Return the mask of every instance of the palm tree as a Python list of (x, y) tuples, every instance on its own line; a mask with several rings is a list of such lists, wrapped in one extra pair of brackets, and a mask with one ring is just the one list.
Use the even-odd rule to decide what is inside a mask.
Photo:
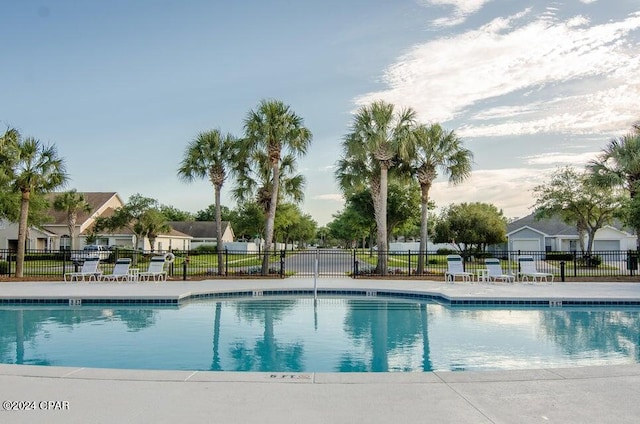
[(449, 182), (453, 184), (460, 183), (470, 176), (472, 167), (473, 155), (471, 151), (463, 147), (462, 142), (453, 131), (445, 131), (438, 123), (430, 125), (419, 125), (412, 132), (410, 148), (410, 160), (408, 164), (412, 173), (417, 177), (421, 190), (420, 253), (418, 263), (418, 273), (423, 274), (425, 265), (425, 253), (427, 249), (428, 232), (427, 225), (429, 194), (433, 182), (438, 176), (438, 170), (448, 177)]
[(237, 139), (228, 133), (224, 136), (219, 129), (200, 133), (194, 140), (189, 143), (185, 151), (184, 156), (178, 171), (178, 176), (182, 179), (189, 182), (207, 177), (214, 187), (217, 243), (218, 265), (218, 274), (223, 275), (223, 252), (222, 229), (221, 196), (221, 190), (227, 175), (227, 168), (233, 168), (236, 158)]
[(16, 264), (16, 277), (22, 277), (25, 253), (29, 211), (29, 205), (32, 194), (39, 194), (49, 192), (65, 185), (68, 178), (63, 160), (58, 157), (56, 148), (52, 145), (46, 146), (41, 144), (39, 140), (32, 138), (27, 138), (23, 140), (17, 139), (15, 157), (12, 164), (12, 190), (21, 195), (21, 200), (18, 230), (18, 240)]
[(155, 249), (155, 241), (160, 234), (169, 232), (171, 228), (168, 224), (166, 218), (162, 212), (157, 209), (147, 209), (142, 214), (138, 222), (134, 226), (134, 231), (144, 237), (146, 236), (149, 240), (152, 253)]
[[(612, 139), (609, 143), (598, 156), (596, 160), (590, 162), (587, 167), (596, 183), (605, 187), (621, 186), (628, 191), (631, 199), (631, 207), (638, 208), (640, 204), (640, 122), (634, 125), (634, 131), (621, 137)], [(636, 235), (640, 235), (640, 222), (636, 219), (632, 219), (634, 228)], [(636, 211), (631, 211), (630, 216), (637, 217), (640, 213)], [(640, 237), (638, 240), (638, 246), (640, 249)]]
[[(258, 195), (257, 201), (266, 209), (265, 246), (262, 267), (262, 275), (268, 274), (269, 266), (269, 250), (273, 241), (276, 210), (281, 191), (286, 195), (293, 194), (294, 200), (301, 200), (304, 181), (303, 175), (295, 175), (295, 159), (306, 154), (312, 139), (312, 133), (304, 126), (303, 121), (289, 106), (278, 100), (262, 100), (256, 109), (249, 112), (244, 122), (245, 137), (244, 146), (245, 161), (239, 169), (239, 177), (237, 183), (238, 187), (234, 192), (240, 199), (247, 196), (240, 192), (245, 188)], [(283, 179), (281, 174), (287, 172), (289, 178)]]
[(355, 116), (350, 131), (345, 137), (342, 145), (344, 153), (343, 159), (339, 160), (336, 176), (342, 189), (347, 193), (355, 193), (368, 185), (372, 194), (377, 231), (378, 258), (377, 271), (383, 275), (387, 274), (387, 200), (388, 170), (398, 164), (398, 158), (406, 158), (409, 152), (407, 148), (412, 126), (415, 120), (415, 111), (409, 108), (396, 113), (394, 105), (378, 101), (366, 106), (361, 107)]
[(69, 232), (70, 242), (69, 250), (74, 250), (76, 237), (76, 226), (78, 213), (83, 212), (89, 213), (92, 211), (92, 207), (87, 201), (83, 193), (79, 193), (74, 189), (56, 196), (54, 200), (53, 206), (55, 210), (65, 212), (67, 216), (67, 223)]

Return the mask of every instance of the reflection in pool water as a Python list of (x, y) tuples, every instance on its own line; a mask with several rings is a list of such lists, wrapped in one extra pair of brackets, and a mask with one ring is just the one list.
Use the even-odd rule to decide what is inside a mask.
[(1, 363), (107, 368), (304, 372), (356, 372), (460, 370), (501, 370), (629, 363), (640, 362), (640, 311), (635, 309), (506, 309), (452, 308), (432, 303), (388, 300), (320, 298), (315, 306), (312, 299), (271, 298), (262, 300), (232, 300), (189, 303), (179, 308), (154, 308), (115, 306), (43, 309), (34, 307), (16, 307), (0, 309), (0, 359)]

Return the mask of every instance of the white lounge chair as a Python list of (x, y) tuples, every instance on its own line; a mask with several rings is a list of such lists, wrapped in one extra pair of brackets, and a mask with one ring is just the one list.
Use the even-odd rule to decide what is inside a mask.
[(102, 272), (98, 270), (99, 258), (97, 257), (89, 257), (84, 260), (81, 270), (77, 272), (73, 272), (65, 273), (63, 277), (65, 282), (70, 281), (97, 281), (100, 276)]
[(164, 270), (165, 258), (164, 256), (155, 256), (151, 258), (149, 265), (148, 270), (144, 272), (140, 272), (138, 275), (139, 281), (166, 281), (167, 275)]
[(541, 281), (549, 282), (549, 277), (553, 283), (554, 275), (550, 273), (540, 272), (537, 270), (533, 256), (520, 256), (518, 259), (519, 266), (519, 270), (518, 275), (523, 281), (528, 281), (529, 278), (532, 278), (532, 282)]
[(129, 270), (131, 263), (131, 258), (121, 258), (116, 261), (115, 265), (111, 274), (102, 274), (100, 278), (103, 281), (129, 281), (131, 276)]
[(447, 255), (447, 265), (448, 269), (445, 273), (445, 281), (453, 283), (458, 276), (462, 278), (462, 281), (467, 281), (471, 282), (473, 279), (473, 273), (467, 272), (464, 271), (462, 257), (459, 255)]
[(485, 261), (485, 265), (487, 269), (487, 275), (490, 281), (494, 281), (515, 282), (515, 275), (511, 274), (505, 274), (502, 269), (501, 264), (499, 259), (493, 258), (486, 258)]

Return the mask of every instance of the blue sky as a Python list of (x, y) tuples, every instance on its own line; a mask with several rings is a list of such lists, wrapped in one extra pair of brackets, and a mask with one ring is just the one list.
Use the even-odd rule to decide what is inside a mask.
[[(455, 188), (440, 179), (432, 190), (432, 199), (441, 207), (453, 202), (483, 201), (496, 204), (509, 217), (527, 215), (533, 202), (530, 189), (543, 181), (558, 166), (569, 164), (581, 167), (606, 145), (610, 138), (629, 131), (633, 122), (640, 120), (640, 5), (637, 0), (579, 0), (551, 2), (508, 0), (203, 1), (137, 1), (5, 0), (0, 5), (0, 50), (4, 59), (0, 72), (0, 123), (57, 146), (71, 177), (69, 187), (84, 191), (116, 191), (125, 199), (136, 192), (192, 213), (213, 203), (213, 191), (207, 180), (187, 185), (175, 177), (185, 146), (200, 131), (218, 128), (241, 136), (244, 116), (264, 98), (275, 98), (288, 103), (314, 135), (312, 147), (298, 167), (308, 180), (303, 210), (325, 225), (344, 204), (333, 176), (343, 134), (347, 133), (353, 111), (377, 98), (416, 109), (421, 122), (436, 122), (456, 131), (476, 156), (471, 180)], [(227, 183), (223, 204), (233, 207)]]

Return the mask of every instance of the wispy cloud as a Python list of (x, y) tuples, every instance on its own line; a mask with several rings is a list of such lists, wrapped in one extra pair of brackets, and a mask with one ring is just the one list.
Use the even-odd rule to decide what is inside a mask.
[(574, 154), (565, 152), (553, 152), (549, 153), (528, 156), (524, 158), (526, 165), (556, 165), (560, 166), (564, 165), (581, 166), (586, 164), (590, 161), (595, 159), (599, 152), (587, 152), (578, 154)]
[(445, 182), (436, 182), (430, 192), (430, 196), (440, 208), (452, 203), (469, 202), (487, 202), (492, 203), (501, 208), (507, 217), (521, 217), (529, 214), (534, 201), (532, 200), (531, 191), (535, 186), (542, 183), (552, 169), (539, 169), (510, 168), (506, 169), (484, 170), (474, 171), (470, 179), (464, 184), (453, 186)]
[[(640, 23), (640, 12), (619, 20), (595, 25), (585, 16), (579, 15), (563, 20), (558, 19), (554, 10), (548, 9), (544, 15), (535, 15), (528, 9), (515, 15), (495, 19), (480, 28), (453, 36), (434, 40), (414, 47), (387, 70), (384, 76), (388, 89), (363, 95), (355, 100), (358, 106), (382, 98), (398, 105), (415, 107), (424, 122), (445, 122), (458, 118), (466, 118), (466, 125), (459, 130), (462, 135), (473, 137), (546, 133), (606, 133), (626, 127), (636, 118), (640, 102), (640, 45), (637, 40)], [(447, 4), (465, 4), (472, 10), (471, 5), (485, 2), (448, 2), (442, 1)], [(484, 112), (473, 114), (476, 109), (486, 106)]]
[(337, 193), (331, 193), (329, 194), (324, 194), (312, 196), (311, 195), (311, 199), (316, 200), (324, 200), (343, 203), (345, 200), (342, 194)]
[(442, 6), (449, 6), (453, 7), (453, 14), (449, 16), (436, 19), (431, 23), (435, 26), (452, 26), (460, 24), (464, 22), (468, 16), (480, 10), (483, 5), (491, 1), (492, 0), (424, 0), (420, 3), (431, 5)]

